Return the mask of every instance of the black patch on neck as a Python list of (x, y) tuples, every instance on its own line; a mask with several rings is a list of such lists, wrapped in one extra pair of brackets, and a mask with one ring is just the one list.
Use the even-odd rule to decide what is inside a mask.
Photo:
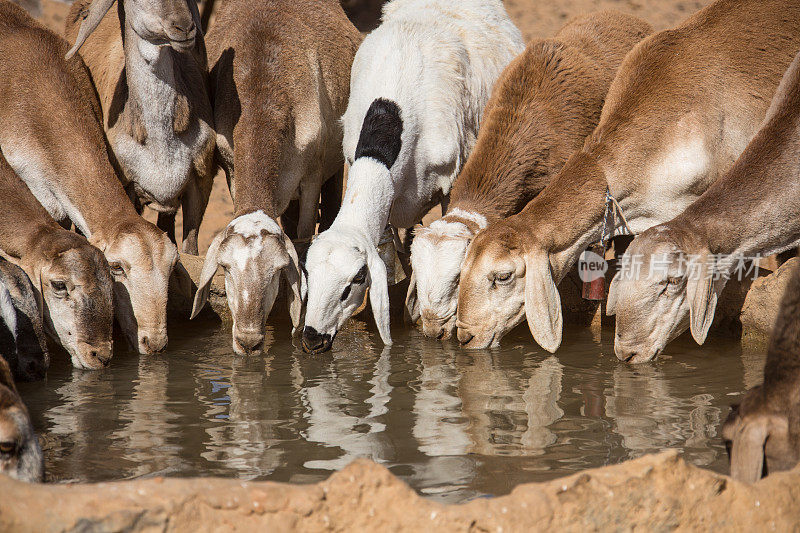
[(401, 137), (403, 126), (399, 105), (389, 100), (380, 98), (373, 101), (368, 110), (363, 123), (355, 153), (355, 161), (361, 157), (370, 157), (384, 164), (387, 168), (391, 168), (398, 156), (401, 148)]

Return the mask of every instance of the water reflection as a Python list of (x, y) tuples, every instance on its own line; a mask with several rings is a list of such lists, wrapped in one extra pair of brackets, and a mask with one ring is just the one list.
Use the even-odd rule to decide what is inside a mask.
[(123, 403), (117, 418), (123, 426), (110, 433), (109, 439), (121, 446), (121, 457), (131, 465), (124, 477), (129, 478), (157, 475), (165, 475), (182, 470), (183, 461), (180, 444), (170, 442), (174, 435), (172, 430), (178, 417), (167, 409), (168, 363), (165, 359), (151, 357), (143, 357), (138, 361), (136, 378), (128, 400)]
[(485, 494), (503, 494), (521, 482), (543, 480), (669, 448), (678, 448), (693, 463), (726, 472), (725, 453), (717, 432), (729, 406), (748, 385), (761, 379), (757, 370), (764, 354), (741, 349), (735, 342), (697, 347), (691, 342), (680, 344), (657, 363), (633, 367), (615, 360), (612, 339), (579, 329), (565, 333), (564, 348), (552, 356), (531, 345), (527, 332), (509, 335), (502, 349), (464, 353), (456, 344), (435, 342), (411, 331), (394, 331), (395, 345), (386, 349), (364, 323), (355, 323), (339, 335), (334, 353), (310, 357), (297, 350), (281, 325), (268, 333), (271, 347), (264, 356), (244, 358), (230, 352), (228, 329), (216, 325), (204, 333), (172, 331), (169, 353), (157, 356), (122, 353), (108, 370), (87, 373), (56, 362), (46, 382), (24, 384), (20, 387), (43, 439), (50, 480), (90, 481), (161, 475), (179, 476), (208, 475), (301, 482), (320, 481), (360, 456), (383, 463), (424, 495), (453, 503)]
[[(385, 348), (372, 365), (354, 366), (345, 364), (353, 361), (335, 355), (325, 368), (324, 376), (316, 375), (306, 377), (307, 385), (301, 388), (300, 393), (308, 426), (303, 435), (307, 441), (340, 450), (334, 458), (307, 460), (303, 465), (309, 469), (339, 470), (358, 457), (368, 457), (377, 462), (387, 462), (391, 455), (391, 446), (386, 434), (386, 425), (383, 421), (392, 388), (389, 384), (389, 348)], [(366, 398), (360, 399), (358, 394), (361, 383), (369, 387)]]
[(460, 368), (462, 376), (460, 391), (466, 415), (470, 419), (469, 430), (472, 452), (484, 455), (541, 455), (547, 446), (556, 442), (556, 436), (548, 427), (563, 416), (564, 412), (558, 405), (562, 389), (561, 383), (563, 367), (555, 357), (550, 357), (531, 367), (508, 368), (497, 365), (494, 357), (474, 356), (471, 363)]

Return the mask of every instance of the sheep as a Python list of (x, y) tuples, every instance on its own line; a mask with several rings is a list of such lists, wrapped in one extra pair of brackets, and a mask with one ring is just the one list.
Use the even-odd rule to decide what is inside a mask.
[(19, 395), (13, 380), (9, 364), (0, 355), (0, 474), (4, 474), (21, 481), (30, 482), (42, 482), (44, 477), (44, 464), (42, 452), (27, 409)]
[(44, 327), (34, 288), (30, 280), (21, 268), (0, 257), (0, 357), (4, 357), (9, 364), (15, 379), (21, 381), (31, 381), (43, 379), (49, 366), (49, 354), (44, 333)]
[[(177, 248), (163, 232), (139, 216), (126, 194), (109, 160), (100, 119), (100, 108), (87, 71), (80, 58), (63, 59), (69, 45), (12, 4), (0, 0), (0, 53), (14, 60), (0, 63), (0, 89), (4, 96), (0, 104), (0, 148), (11, 166), (57, 222), (67, 225), (72, 222), (89, 241), (103, 252), (112, 268), (116, 317), (130, 345), (142, 353), (153, 353), (163, 350), (167, 343), (166, 316), (168, 282), (178, 259)], [(31, 93), (30, 86), (35, 86), (38, 91)]]
[(293, 0), (231, 0), (222, 5), (208, 39), (212, 70), (212, 81), (218, 148), (234, 201), (234, 219), (215, 237), (206, 255), (191, 316), (200, 312), (208, 297), (211, 280), (219, 264), (224, 267), (228, 302), (233, 316), (233, 349), (238, 354), (259, 353), (263, 347), (265, 324), (278, 292), (282, 275), (287, 280), (291, 317), (295, 327), (299, 325), (303, 294), (303, 277), (295, 247), (276, 220), (299, 193), (301, 213), (296, 234), (302, 239), (310, 238), (315, 230), (322, 183), (342, 179), (343, 159), (340, 149), (343, 133), (337, 120), (344, 111), (349, 93), (350, 67), (361, 37), (335, 0)]
[[(46, 332), (64, 347), (76, 368), (97, 369), (107, 366), (112, 358), (112, 333), (113, 317), (112, 284), (109, 265), (102, 253), (83, 237), (60, 227), (39, 203), (22, 180), (13, 171), (0, 153), (0, 196), (3, 200), (3, 208), (0, 212), (0, 255), (23, 269), (33, 284), (39, 310), (42, 314)], [(0, 22), (0, 35), (5, 29)]]
[(341, 209), (330, 229), (317, 236), (307, 252), (308, 296), (302, 349), (314, 353), (329, 350), (337, 332), (362, 303), (368, 286), (372, 311), (383, 343), (390, 344), (387, 273), (376, 248), (388, 222), (399, 228), (410, 228), (434, 205), (444, 199), (475, 142), (482, 112), (493, 84), (504, 67), (523, 49), (522, 38), (499, 0), (458, 2), (458, 8), (444, 0), (394, 0), (384, 6), (382, 24), (366, 37), (356, 55), (352, 68), (350, 98), (342, 120), (344, 127), (343, 151), (349, 166), (347, 187)]
[(470, 244), (462, 270), (457, 313), (458, 338), (464, 347), (478, 349), (498, 344), (502, 336), (525, 318), (536, 342), (550, 353), (560, 347), (563, 317), (557, 285), (589, 245), (603, 237), (609, 195), (618, 202), (633, 234), (676, 217), (731, 166), (757, 132), (777, 85), (800, 45), (800, 2), (749, 0), (717, 0), (674, 29), (663, 31), (644, 39), (625, 58), (609, 90), (598, 125), (581, 150), (572, 155), (558, 175), (520, 213), (489, 225)]
[(800, 460), (800, 268), (796, 267), (786, 288), (778, 318), (774, 328), (765, 364), (763, 384), (748, 391), (739, 405), (733, 407), (722, 428), (722, 434), (729, 452), (732, 478), (752, 484), (769, 473), (792, 469)]
[(800, 53), (787, 71), (774, 97), (763, 126), (728, 173), (717, 181), (696, 201), (674, 219), (645, 231), (632, 242), (621, 262), (626, 268), (616, 274), (609, 288), (607, 314), (616, 314), (615, 354), (622, 360), (636, 363), (649, 361), (658, 356), (668, 343), (689, 328), (695, 340), (703, 345), (714, 318), (717, 300), (731, 274), (743, 275), (744, 258), (777, 253), (800, 245), (800, 143), (797, 126), (800, 115)]
[(413, 323), (422, 318), (423, 331), (427, 336), (448, 339), (455, 328), (459, 278), (466, 249), (475, 234), (491, 222), (517, 213), (544, 188), (597, 125), (605, 96), (617, 70), (627, 52), (652, 31), (650, 26), (638, 18), (613, 11), (603, 11), (575, 19), (562, 28), (553, 39), (532, 41), (522, 54), (510, 63), (497, 82), (485, 110), (476, 145), (453, 186), (447, 214), (426, 228), (417, 228), (411, 248), (411, 261), (413, 272), (406, 303)]
[(213, 179), (215, 138), (210, 102), (207, 90), (207, 60), (196, 2), (192, 0), (120, 0), (119, 10), (110, 10), (115, 0), (80, 0), (73, 3), (66, 21), (65, 36), (74, 44), (67, 54), (68, 59), (79, 50), (89, 69), (102, 106), (104, 126), (110, 146), (129, 195), (140, 210), (145, 204), (158, 212), (158, 226), (175, 242), (175, 215), (180, 202), (183, 214), (183, 252), (198, 255), (198, 232), (209, 198)]

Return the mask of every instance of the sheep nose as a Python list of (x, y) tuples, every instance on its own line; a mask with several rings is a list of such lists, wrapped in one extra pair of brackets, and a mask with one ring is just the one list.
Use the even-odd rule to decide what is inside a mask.
[(302, 343), (303, 351), (313, 354), (326, 351), (330, 348), (332, 341), (331, 336), (327, 334), (321, 334), (314, 328), (306, 325), (303, 330)]
[(107, 367), (110, 363), (111, 357), (110, 355), (101, 355), (98, 350), (91, 350), (88, 355), (90, 359), (94, 359), (100, 362), (103, 367)]
[(258, 331), (237, 331), (234, 336), (235, 341), (245, 354), (252, 354), (255, 352), (260, 351), (260, 349), (264, 340), (264, 335)]
[(140, 353), (149, 354), (157, 353), (163, 351), (167, 343), (167, 335), (164, 333), (151, 333), (149, 334), (142, 334), (139, 339), (139, 349)]
[(466, 345), (475, 337), (466, 330), (458, 327), (457, 337), (461, 345)]
[(639, 355), (638, 351), (634, 349), (630, 349), (619, 345), (619, 343), (615, 343), (615, 354), (619, 360), (625, 362), (629, 362), (635, 359)]
[(173, 30), (189, 35), (195, 28), (195, 24), (191, 18), (187, 19), (182, 17), (178, 18), (174, 18), (170, 20), (170, 24)]
[(109, 366), (113, 353), (112, 346), (112, 342), (104, 343), (97, 345), (89, 345), (88, 343), (78, 342), (78, 350), (82, 353), (81, 360), (82, 365), (86, 368), (95, 369)]

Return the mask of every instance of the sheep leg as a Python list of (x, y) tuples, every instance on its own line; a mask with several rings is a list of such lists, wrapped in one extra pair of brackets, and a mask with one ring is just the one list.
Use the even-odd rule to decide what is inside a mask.
[(306, 187), (301, 186), (299, 208), (298, 233), (298, 238), (303, 239), (309, 238), (314, 235), (316, 227), (321, 186), (318, 182)]
[(322, 232), (330, 228), (337, 215), (340, 210), (343, 192), (343, 187), (344, 169), (342, 167), (322, 185), (321, 193), (319, 231)]
[(165, 232), (171, 241), (171, 242), (176, 243), (175, 227), (176, 213), (158, 213), (157, 226), (159, 229)]
[(280, 217), (281, 226), (285, 234), (292, 240), (297, 239), (297, 231), (299, 216), (299, 200), (292, 200), (284, 212)]
[(183, 214), (183, 228), (182, 251), (189, 254), (198, 255), (198, 242), (199, 230), (209, 199), (213, 182), (213, 176), (203, 182), (195, 175), (195, 179), (190, 182), (181, 199)]

